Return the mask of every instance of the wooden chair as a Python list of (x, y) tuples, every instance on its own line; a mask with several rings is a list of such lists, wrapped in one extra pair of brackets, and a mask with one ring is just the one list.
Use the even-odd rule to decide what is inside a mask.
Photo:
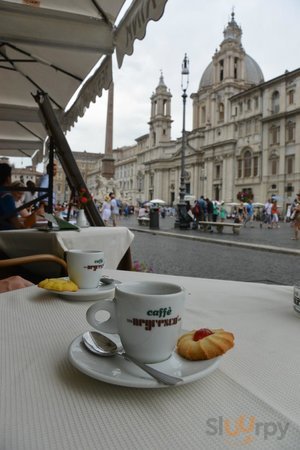
[(45, 270), (45, 277), (38, 277), (34, 275), (29, 271), (24, 268), (24, 265), (35, 263), (40, 263), (44, 262), (55, 263), (59, 264), (61, 267), (61, 276), (67, 276), (67, 264), (65, 260), (54, 255), (50, 254), (36, 254), (38, 255), (33, 255), (21, 257), (0, 259), (0, 278), (5, 278), (14, 275), (19, 275), (25, 278), (34, 283), (38, 283), (42, 279), (47, 277), (47, 271)]
[[(2, 279), (14, 275), (19, 275), (26, 278), (34, 283), (37, 283), (43, 279), (47, 277), (47, 272), (45, 269), (45, 276), (43, 277), (34, 274), (30, 271), (23, 267), (27, 265), (26, 264), (47, 262), (52, 263), (58, 263), (61, 267), (61, 276), (67, 276), (67, 264), (65, 260), (61, 258), (51, 254), (40, 254), (20, 257), (12, 258), (8, 258), (4, 253), (0, 251), (0, 279)], [(132, 270), (132, 260), (130, 248), (129, 247), (121, 260), (118, 265), (117, 270), (125, 270), (129, 271)]]

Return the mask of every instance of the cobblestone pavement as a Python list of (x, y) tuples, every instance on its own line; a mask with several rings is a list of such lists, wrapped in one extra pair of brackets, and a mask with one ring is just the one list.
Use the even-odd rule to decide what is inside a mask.
[[(255, 223), (253, 228), (247, 227), (241, 229), (240, 235), (233, 235), (231, 229), (226, 230), (223, 234), (205, 232), (196, 230), (182, 230), (174, 228), (174, 217), (159, 220), (159, 230), (150, 230), (137, 224), (137, 219), (133, 216), (121, 219), (120, 225), (128, 226), (134, 233), (135, 238), (131, 246), (133, 259), (142, 262), (148, 267), (152, 267), (155, 273), (190, 276), (197, 277), (282, 284), (292, 285), (296, 279), (300, 279), (300, 267), (299, 263), (300, 249), (300, 241), (292, 241), (293, 231), (289, 223), (281, 223), (279, 229), (260, 228), (259, 223)], [(240, 247), (248, 244), (248, 248)]]

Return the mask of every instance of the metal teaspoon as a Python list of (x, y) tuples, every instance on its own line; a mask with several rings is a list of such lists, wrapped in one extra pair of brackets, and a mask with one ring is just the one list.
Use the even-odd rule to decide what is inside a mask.
[(117, 355), (122, 356), (129, 360), (135, 364), (154, 378), (163, 383), (169, 385), (174, 385), (183, 380), (180, 378), (169, 375), (161, 372), (145, 364), (126, 354), (124, 350), (118, 350), (117, 344), (104, 335), (98, 332), (92, 331), (88, 331), (83, 334), (82, 338), (84, 343), (88, 350), (100, 356), (112, 356)]

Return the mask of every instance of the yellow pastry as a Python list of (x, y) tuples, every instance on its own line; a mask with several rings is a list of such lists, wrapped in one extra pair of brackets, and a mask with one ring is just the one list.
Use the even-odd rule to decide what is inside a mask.
[(49, 278), (51, 279), (46, 279), (42, 281), (38, 284), (39, 287), (50, 290), (61, 291), (68, 291), (75, 292), (78, 290), (78, 286), (72, 281), (61, 278)]
[(177, 342), (177, 350), (178, 354), (186, 359), (193, 360), (207, 360), (222, 355), (234, 346), (234, 336), (233, 334), (222, 329), (211, 329), (203, 328), (196, 331), (196, 330), (186, 333), (179, 338)]

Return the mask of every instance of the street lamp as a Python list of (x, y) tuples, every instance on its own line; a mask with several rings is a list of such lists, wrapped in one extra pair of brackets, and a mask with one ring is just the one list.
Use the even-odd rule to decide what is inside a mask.
[(183, 105), (183, 120), (182, 135), (181, 158), (181, 170), (180, 183), (179, 202), (177, 206), (177, 219), (175, 223), (175, 227), (183, 228), (185, 229), (190, 228), (190, 222), (189, 217), (187, 214), (186, 205), (184, 199), (186, 193), (185, 178), (185, 160), (186, 138), (185, 122), (186, 116), (186, 105), (187, 93), (186, 93), (189, 83), (189, 60), (186, 54), (185, 55), (182, 63), (181, 76), (181, 82)]

